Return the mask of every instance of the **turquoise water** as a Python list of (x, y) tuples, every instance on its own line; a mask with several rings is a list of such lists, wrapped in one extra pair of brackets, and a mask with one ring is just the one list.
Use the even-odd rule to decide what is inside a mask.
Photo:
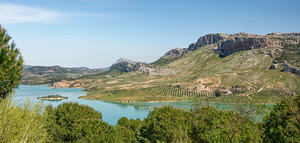
[(20, 85), (16, 90), (14, 94), (14, 100), (21, 104), (28, 99), (33, 103), (42, 101), (36, 98), (38, 97), (50, 95), (54, 95), (58, 94), (59, 95), (68, 97), (68, 99), (59, 101), (43, 101), (43, 104), (46, 105), (50, 104), (55, 107), (65, 102), (77, 102), (81, 104), (87, 105), (102, 113), (104, 121), (110, 123), (108, 124), (114, 125), (117, 123), (118, 119), (122, 117), (126, 117), (130, 119), (135, 119), (139, 118), (142, 119), (146, 118), (149, 112), (155, 107), (166, 105), (171, 105), (175, 107), (186, 109), (189, 109), (193, 106), (188, 102), (184, 102), (162, 103), (131, 103), (133, 104), (125, 103), (116, 103), (101, 101), (86, 100), (82, 99), (78, 99), (78, 97), (86, 95), (86, 92), (81, 89), (75, 88), (71, 88), (55, 89), (51, 88), (46, 85), (29, 85), (31, 86), (24, 85)]
[[(59, 95), (68, 97), (69, 98), (64, 100), (58, 101), (42, 101), (45, 106), (50, 104), (55, 107), (65, 102), (77, 102), (81, 104), (87, 105), (102, 113), (104, 121), (112, 125), (116, 124), (119, 118), (123, 117), (127, 117), (129, 119), (135, 119), (139, 118), (142, 119), (146, 118), (149, 113), (154, 107), (158, 107), (166, 105), (172, 105), (170, 106), (188, 110), (195, 106), (193, 103), (185, 101), (177, 102), (171, 102), (167, 103), (163, 102), (159, 103), (145, 103), (141, 102), (133, 103), (120, 103), (100, 101), (89, 100), (79, 99), (78, 97), (86, 95), (86, 92), (81, 89), (75, 88), (69, 88), (57, 89), (51, 88), (46, 85), (34, 85), (30, 86), (24, 85), (20, 85), (16, 90), (14, 96), (14, 100), (20, 104), (24, 103), (28, 98), (32, 103), (41, 102), (37, 97), (45, 96), (50, 95)], [(209, 106), (212, 106), (219, 110), (235, 110), (237, 104), (219, 103), (210, 103)], [(262, 121), (263, 115), (257, 115), (254, 120), (257, 121)], [(270, 109), (274, 105), (267, 105), (266, 109)]]

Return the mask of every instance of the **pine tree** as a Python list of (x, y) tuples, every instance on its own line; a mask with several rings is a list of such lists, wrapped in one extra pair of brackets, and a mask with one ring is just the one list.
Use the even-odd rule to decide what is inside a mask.
[(4, 98), (8, 96), (13, 90), (14, 88), (20, 84), (20, 80), (22, 75), (22, 66), (23, 60), (21, 55), (14, 42), (15, 41), (10, 42), (12, 38), (10, 35), (8, 35), (6, 30), (0, 25), (0, 98)]

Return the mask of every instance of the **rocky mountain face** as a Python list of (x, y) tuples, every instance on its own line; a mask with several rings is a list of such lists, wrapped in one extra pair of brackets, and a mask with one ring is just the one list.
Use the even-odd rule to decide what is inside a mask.
[[(263, 52), (270, 55), (275, 59), (284, 53), (289, 52), (289, 54), (296, 55), (299, 53), (299, 48), (295, 47), (293, 51), (289, 50), (285, 50), (284, 44), (295, 44), (299, 43), (299, 33), (274, 33), (268, 34), (264, 36), (255, 34), (242, 33), (230, 34), (219, 33), (215, 34), (208, 34), (199, 38), (196, 42), (191, 44), (186, 48), (179, 48), (173, 49), (169, 51), (163, 56), (158, 60), (150, 64), (141, 63), (131, 60), (122, 58), (112, 65), (110, 69), (116, 69), (121, 72), (139, 71), (139, 73), (151, 75), (173, 75), (181, 71), (177, 69), (165, 68), (158, 68), (161, 66), (170, 63), (186, 54), (186, 53), (191, 52), (200, 48), (207, 45), (211, 45), (212, 49), (222, 58), (237, 52), (240, 51), (265, 48), (267, 49)], [(298, 57), (293, 58), (283, 59), (280, 63), (283, 71), (289, 71), (298, 75), (299, 75), (299, 67), (295, 66), (290, 63), (300, 63), (294, 60)], [(279, 66), (269, 65), (273, 68), (277, 68)]]
[(230, 36), (229, 35), (222, 33), (219, 33), (215, 34), (208, 34), (199, 38), (196, 43), (193, 43), (189, 45), (188, 50), (189, 51), (197, 50), (200, 47), (205, 46), (207, 45), (216, 43), (224, 39), (226, 39)]
[(68, 68), (57, 66), (33, 66), (25, 65), (23, 71), (23, 75), (21, 81), (22, 84), (46, 84), (57, 81), (66, 80), (71, 80), (79, 77), (85, 75), (86, 75), (94, 74), (99, 73), (104, 71), (100, 69), (90, 69), (85, 67), (73, 68)]
[(267, 39), (259, 36), (250, 35), (250, 34), (245, 35), (243, 34), (244, 35), (229, 36), (231, 37), (218, 43), (218, 49), (215, 51), (221, 56), (219, 57), (224, 57), (234, 53), (238, 51), (247, 50), (256, 49), (260, 48), (265, 47), (269, 44), (267, 44)]
[[(230, 55), (239, 51), (266, 48), (265, 53), (268, 54), (275, 59), (277, 59), (283, 55), (289, 54), (290, 55), (299, 55), (299, 53), (300, 33), (272, 33), (265, 35), (261, 35), (244, 33), (230, 34), (219, 33), (215, 34), (210, 34), (200, 37), (196, 42), (191, 44), (186, 48), (178, 48), (170, 50), (166, 54), (152, 64), (159, 65), (167, 64), (179, 58), (187, 53), (198, 49), (201, 47), (208, 45), (213, 45), (212, 48), (221, 58)], [(293, 66), (293, 63), (299, 63), (299, 56), (293, 58), (289, 58), (289, 56), (285, 56), (287, 57), (282, 58), (280, 63), (284, 69), (281, 71), (289, 71), (298, 75), (299, 75), (299, 66)], [(273, 65), (272, 68), (278, 67)], [(288, 48), (290, 47), (294, 47), (294, 49)]]
[(212, 94), (217, 90), (221, 91), (223, 95), (236, 94), (248, 98), (248, 95), (266, 95), (275, 94), (281, 97), (281, 92), (286, 94), (293, 95), (300, 93), (299, 87), (300, 81), (299, 66), (300, 68), (300, 33), (273, 33), (266, 35), (260, 35), (244, 33), (239, 33), (235, 34), (209, 34), (199, 38), (196, 42), (191, 44), (187, 47), (174, 49), (169, 51), (157, 61), (149, 64), (138, 62), (131, 62), (127, 60), (121, 60), (112, 65), (110, 71), (118, 71), (118, 74), (113, 75), (112, 72), (106, 72), (90, 78), (71, 81), (65, 81), (54, 84), (57, 87), (81, 87), (85, 88), (89, 91), (102, 93), (111, 90), (123, 90), (147, 88), (155, 86), (169, 86), (195, 92), (207, 92)]
[(163, 56), (158, 60), (161, 61), (161, 62), (167, 59), (173, 58), (177, 58), (180, 57), (186, 53), (190, 51), (192, 51), (196, 50), (200, 47), (205, 46), (207, 45), (216, 43), (220, 41), (229, 37), (229, 35), (222, 33), (217, 33), (215, 34), (208, 34), (199, 38), (197, 41), (197, 42), (191, 44), (186, 48), (179, 48), (173, 49), (169, 51)]

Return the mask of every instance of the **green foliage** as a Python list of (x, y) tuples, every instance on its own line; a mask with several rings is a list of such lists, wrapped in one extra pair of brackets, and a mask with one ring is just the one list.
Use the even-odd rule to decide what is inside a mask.
[(1, 99), (0, 104), (0, 142), (81, 142), (104, 142), (113, 143), (118, 142), (123, 143), (138, 143), (163, 142), (167, 143), (176, 142), (249, 142), (299, 142), (299, 107), (300, 99), (299, 96), (292, 100), (285, 100), (276, 105), (268, 117), (261, 123), (255, 124), (250, 118), (248, 113), (252, 113), (253, 107), (246, 107), (247, 110), (243, 110), (242, 114), (236, 113), (232, 111), (220, 111), (211, 107), (196, 108), (188, 112), (184, 110), (168, 106), (153, 109), (145, 120), (120, 118), (116, 126), (111, 126), (102, 121), (102, 114), (89, 107), (75, 103), (64, 103), (55, 108), (51, 106), (47, 106), (42, 114), (42, 108), (38, 104), (33, 106), (28, 102), (22, 107), (15, 105), (11, 98)]
[(128, 119), (125, 117), (123, 117), (119, 119), (117, 124), (116, 127), (118, 134), (124, 143), (135, 143), (141, 141), (139, 140), (143, 140), (140, 136), (140, 130), (142, 125), (142, 121), (139, 119), (134, 120), (132, 119)]
[(179, 109), (169, 106), (164, 106), (166, 107), (159, 108), (155, 108), (148, 116), (145, 120), (144, 122), (145, 122), (141, 130), (141, 135), (149, 140), (149, 141), (154, 142), (164, 142), (168, 143), (173, 142), (190, 142), (190, 140), (188, 137), (188, 133), (190, 125), (189, 120), (189, 113), (183, 110)]
[(265, 142), (300, 142), (300, 132), (299, 134), (300, 126), (300, 114), (299, 110), (300, 102), (300, 96), (295, 97), (297, 98), (291, 99), (286, 99), (281, 102), (274, 107), (269, 116), (265, 119), (263, 124), (265, 136), (264, 138)]
[(77, 103), (64, 103), (60, 105), (55, 109), (50, 106), (46, 108), (45, 113), (48, 119), (48, 124), (47, 126), (49, 134), (52, 136), (52, 141), (55, 142), (118, 142), (118, 138), (115, 138), (116, 134), (115, 130), (110, 126), (106, 123), (102, 121), (102, 114), (89, 107), (84, 105), (80, 105)]
[(221, 91), (220, 90), (216, 90), (215, 93), (216, 98), (217, 97), (221, 96)]
[(14, 42), (10, 42), (10, 41), (12, 37), (8, 35), (5, 29), (1, 27), (1, 24), (0, 26), (0, 98), (4, 98), (8, 96), (17, 85), (19, 85), (22, 74), (22, 66), (23, 60), (18, 49), (17, 50), (16, 45)]
[(235, 113), (231, 111), (219, 111), (215, 109), (210, 107), (206, 108), (198, 108), (193, 110), (191, 114), (192, 120), (190, 136), (195, 143), (202, 142), (262, 142), (260, 135), (260, 131), (258, 127), (247, 117)]
[(23, 107), (17, 105), (13, 102), (11, 97), (9, 97), (4, 99), (0, 99), (0, 142), (3, 143), (18, 143), (33, 142), (31, 143), (38, 142), (45, 142), (49, 139), (47, 138), (49, 137), (45, 128), (46, 124), (46, 121), (44, 117), (40, 114), (42, 110), (40, 104), (31, 105), (28, 101), (23, 106)]

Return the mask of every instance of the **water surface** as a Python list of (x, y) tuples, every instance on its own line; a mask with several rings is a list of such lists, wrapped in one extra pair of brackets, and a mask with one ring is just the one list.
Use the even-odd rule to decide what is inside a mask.
[[(42, 101), (36, 98), (49, 95), (59, 95), (64, 96), (69, 98), (64, 100), (58, 101), (43, 101), (44, 106), (50, 104), (55, 107), (65, 102), (76, 102), (80, 104), (87, 105), (102, 113), (104, 121), (112, 125), (116, 124), (119, 118), (123, 117), (127, 117), (129, 119), (135, 119), (139, 118), (142, 119), (146, 118), (149, 113), (154, 107), (158, 107), (166, 105), (170, 105), (175, 107), (188, 110), (194, 107), (194, 103), (186, 101), (174, 102), (149, 103), (142, 102), (130, 103), (120, 103), (100, 101), (80, 99), (78, 97), (86, 95), (86, 92), (81, 89), (75, 88), (67, 88), (57, 89), (51, 88), (46, 85), (31, 85), (29, 86), (25, 85), (21, 85), (16, 90), (14, 95), (14, 100), (21, 104), (25, 102), (28, 98), (32, 102), (40, 102)], [(210, 103), (209, 106), (212, 106), (219, 110), (235, 110), (237, 104), (219, 103)], [(262, 121), (264, 114), (260, 115), (257, 115), (254, 120), (257, 121)], [(270, 109), (274, 105), (268, 105), (266, 108)]]
[(117, 123), (118, 119), (122, 117), (126, 117), (130, 119), (135, 119), (139, 118), (142, 119), (146, 118), (149, 112), (155, 107), (166, 105), (171, 105), (175, 107), (186, 109), (191, 109), (191, 103), (187, 102), (160, 103), (119, 103), (100, 101), (89, 100), (79, 99), (78, 97), (86, 95), (86, 92), (81, 89), (75, 88), (67, 88), (57, 89), (51, 88), (46, 85), (20, 85), (16, 90), (14, 96), (14, 100), (18, 102), (18, 103), (22, 103), (28, 99), (33, 103), (42, 101), (36, 98), (38, 97), (50, 95), (59, 95), (64, 96), (69, 98), (64, 100), (58, 101), (43, 101), (44, 106), (50, 104), (55, 107), (65, 102), (77, 102), (81, 104), (87, 105), (102, 113), (104, 121), (110, 123), (108, 124), (114, 125)]

